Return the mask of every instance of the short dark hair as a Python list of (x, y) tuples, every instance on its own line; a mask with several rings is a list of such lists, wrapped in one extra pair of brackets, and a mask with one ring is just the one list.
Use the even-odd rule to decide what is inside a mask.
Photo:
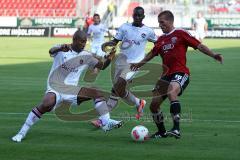
[(96, 13), (93, 15), (93, 17), (98, 16), (100, 19), (100, 15)]
[(172, 12), (168, 10), (164, 10), (166, 11), (161, 11), (163, 12), (159, 13), (158, 17), (163, 16), (165, 16), (166, 19), (173, 22), (174, 20), (174, 16)]
[(142, 10), (144, 14), (144, 8), (140, 6), (138, 6), (134, 8), (133, 12), (135, 12), (137, 10)]

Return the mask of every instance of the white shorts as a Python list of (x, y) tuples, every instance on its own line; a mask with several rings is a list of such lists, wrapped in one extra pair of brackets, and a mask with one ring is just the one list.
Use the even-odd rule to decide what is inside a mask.
[(60, 93), (50, 88), (49, 87), (45, 93), (54, 93), (56, 96), (56, 101), (55, 105), (53, 109), (54, 110), (59, 107), (62, 103), (63, 102), (67, 102), (72, 104), (77, 105), (77, 95), (69, 95)]
[(92, 45), (91, 50), (92, 53), (99, 57), (103, 57), (107, 54), (106, 53), (102, 51), (101, 46), (102, 45)]
[(195, 34), (195, 38), (199, 40), (200, 40), (204, 39), (206, 35), (205, 32), (196, 31)]
[(124, 79), (128, 82), (132, 80), (136, 75), (139, 72), (137, 71), (133, 71), (130, 69), (130, 65), (127, 61), (127, 57), (125, 55), (121, 54), (119, 54), (119, 55), (115, 62), (115, 67), (114, 78), (114, 82), (117, 82), (117, 79), (120, 77)]

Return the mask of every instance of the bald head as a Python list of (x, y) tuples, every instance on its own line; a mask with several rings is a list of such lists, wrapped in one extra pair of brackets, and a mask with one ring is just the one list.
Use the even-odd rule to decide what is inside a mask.
[(80, 30), (78, 30), (74, 33), (73, 38), (72, 46), (74, 51), (79, 52), (83, 50), (86, 44), (87, 40), (87, 35), (84, 31)]
[(87, 38), (87, 34), (83, 31), (79, 29), (79, 30), (76, 31), (73, 36), (73, 41), (77, 40), (78, 38), (78, 40), (85, 39)]

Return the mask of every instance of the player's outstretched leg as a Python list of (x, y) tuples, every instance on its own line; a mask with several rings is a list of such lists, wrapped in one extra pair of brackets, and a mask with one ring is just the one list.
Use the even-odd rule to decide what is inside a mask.
[(137, 97), (130, 92), (131, 91), (126, 90), (127, 82), (126, 80), (120, 77), (119, 77), (117, 81), (114, 85), (114, 88), (115, 94), (124, 99), (126, 103), (127, 102), (130, 105), (135, 105), (137, 110), (136, 118), (138, 119), (143, 115), (143, 111), (146, 104), (146, 101), (142, 99), (137, 98)]
[(118, 121), (116, 120), (110, 119), (110, 115), (109, 112), (110, 110), (105, 100), (104, 99), (103, 93), (95, 88), (89, 88), (83, 87), (79, 92), (78, 96), (81, 97), (87, 97), (93, 99), (95, 103), (95, 108), (98, 114), (99, 114), (99, 118), (96, 120), (91, 122), (93, 125), (97, 127), (102, 129), (104, 131), (109, 131), (113, 129), (113, 128), (117, 128), (121, 127), (123, 123), (122, 121)]
[(47, 93), (44, 98), (41, 104), (37, 107), (33, 108), (31, 112), (29, 114), (25, 122), (18, 133), (11, 139), (15, 142), (21, 142), (26, 136), (26, 135), (31, 127), (41, 118), (44, 113), (51, 111), (55, 104), (56, 95), (53, 93)]
[(103, 98), (99, 98), (95, 99), (95, 108), (99, 115), (100, 115), (98, 119), (96, 120), (97, 122), (98, 123), (94, 125), (97, 126), (101, 128), (104, 132), (109, 131), (115, 128), (119, 128), (123, 125), (123, 121), (119, 121), (112, 119), (110, 119), (109, 109), (106, 102)]

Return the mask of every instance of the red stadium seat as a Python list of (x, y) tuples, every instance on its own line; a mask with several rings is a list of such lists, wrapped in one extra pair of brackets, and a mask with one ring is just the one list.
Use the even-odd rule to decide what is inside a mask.
[(1, 9), (0, 10), (0, 16), (5, 16), (4, 12), (5, 14), (5, 10)]
[[(49, 17), (53, 16), (62, 17), (68, 16), (69, 17), (76, 16), (76, 0), (0, 0), (0, 16), (6, 15), (7, 16), (13, 16), (30, 17), (28, 16), (37, 17)], [(100, 0), (94, 0), (97, 2)]]

